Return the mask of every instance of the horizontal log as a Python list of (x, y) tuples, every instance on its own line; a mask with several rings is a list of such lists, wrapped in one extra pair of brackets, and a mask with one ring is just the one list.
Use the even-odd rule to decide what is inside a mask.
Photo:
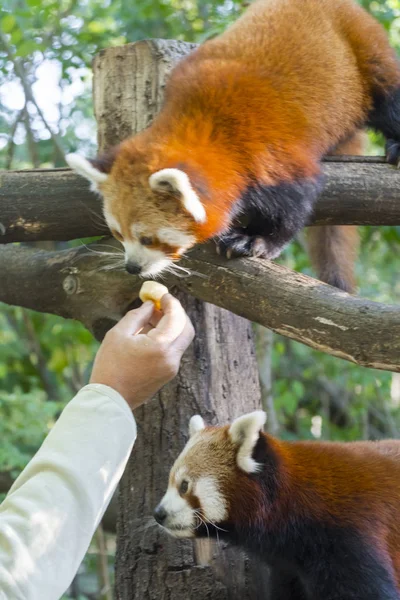
[(257, 259), (244, 259), (228, 261), (215, 255), (212, 247), (199, 246), (180, 264), (201, 275), (179, 280), (178, 286), (200, 299), (222, 307), (285, 336), (321, 351), (365, 367), (400, 372), (400, 306), (382, 304), (350, 295), (310, 277), (293, 271), (273, 262)]
[[(191, 277), (165, 279), (168, 286), (176, 286), (200, 299), (217, 305), (316, 349), (366, 367), (400, 372), (400, 307), (385, 305), (349, 295), (309, 277), (268, 261), (253, 259), (226, 260), (216, 255), (214, 247), (210, 244), (195, 248), (181, 263), (192, 272)], [(2, 275), (0, 290), (0, 301), (80, 320), (100, 339), (105, 332), (136, 300), (141, 283), (140, 279), (128, 275), (121, 269), (107, 270), (114, 259), (110, 256), (96, 254), (101, 249), (118, 252), (115, 242), (102, 242), (102, 246), (76, 249), (50, 253), (29, 248), (9, 246), (0, 247), (0, 271)]]
[[(53, 169), (51, 170), (13, 171), (0, 173), (0, 243), (52, 240), (67, 240), (104, 234), (108, 232), (101, 213), (101, 199), (90, 191), (88, 183), (68, 169)], [(385, 163), (382, 158), (354, 157), (332, 157), (324, 163), (323, 169), (327, 177), (327, 184), (325, 190), (317, 204), (312, 224), (317, 225), (335, 224), (350, 225), (400, 225), (400, 173)]]
[(128, 275), (124, 270), (107, 270), (112, 259), (109, 255), (99, 253), (105, 250), (115, 251), (118, 258), (118, 249), (112, 243), (103, 242), (94, 246), (82, 246), (68, 250), (49, 252), (35, 248), (19, 247), (12, 245), (0, 246), (0, 271), (1, 275), (0, 302), (32, 309), (41, 312), (54, 314), (67, 318), (79, 320), (94, 334), (97, 339), (102, 339), (105, 333), (127, 310), (133, 301), (137, 298), (141, 283), (138, 279)]
[(101, 201), (100, 197), (89, 190), (89, 184), (69, 169), (49, 169), (47, 170), (35, 170), (13, 171), (0, 173), (0, 243), (56, 240), (59, 241), (110, 234), (102, 216)]

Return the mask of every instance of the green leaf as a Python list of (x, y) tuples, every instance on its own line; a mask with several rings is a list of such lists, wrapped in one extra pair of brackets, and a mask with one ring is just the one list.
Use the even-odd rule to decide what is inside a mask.
[(15, 29), (11, 34), (11, 42), (15, 45), (16, 45), (22, 40), (23, 36), (21, 29), (17, 28), (19, 29)]
[(1, 19), (1, 28), (4, 33), (11, 33), (14, 28), (16, 24), (16, 20), (14, 16), (12, 15), (7, 15)]
[(87, 28), (90, 33), (95, 34), (103, 34), (106, 29), (106, 28), (105, 24), (97, 21), (93, 21), (88, 23)]
[(305, 389), (303, 384), (299, 381), (294, 381), (292, 387), (293, 387), (293, 391), (297, 397), (299, 399), (303, 397), (305, 393)]
[(22, 43), (17, 49), (16, 55), (22, 57), (28, 56), (38, 49), (37, 43), (31, 40), (27, 40), (23, 42)]

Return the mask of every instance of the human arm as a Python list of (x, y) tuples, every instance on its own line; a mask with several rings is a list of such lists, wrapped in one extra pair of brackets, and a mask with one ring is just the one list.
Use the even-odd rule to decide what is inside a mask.
[(110, 500), (125, 467), (136, 436), (136, 424), (130, 408), (135, 408), (148, 399), (175, 374), (181, 356), (193, 337), (193, 330), (180, 304), (169, 295), (163, 301), (163, 316), (154, 313), (151, 303), (127, 314), (106, 337), (96, 358), (90, 385), (83, 388), (67, 406), (40, 449), (16, 481), (0, 509), (0, 600), (57, 600), (69, 585), (87, 549), (93, 534)]

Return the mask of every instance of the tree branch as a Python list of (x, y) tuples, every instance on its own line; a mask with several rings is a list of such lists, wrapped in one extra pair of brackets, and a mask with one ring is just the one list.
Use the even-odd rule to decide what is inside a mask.
[(141, 283), (137, 278), (133, 278), (123, 271), (104, 271), (113, 258), (99, 254), (104, 245), (107, 250), (118, 252), (116, 248), (117, 244), (104, 242), (101, 246), (82, 247), (56, 252), (49, 252), (33, 248), (17, 247), (10, 245), (0, 247), (0, 271), (2, 275), (0, 290), (0, 300), (8, 304), (21, 306), (39, 311), (79, 320), (100, 340), (115, 321), (119, 320), (132, 302), (137, 298)]
[(34, 106), (40, 118), (48, 131), (57, 150), (62, 158), (64, 158), (65, 154), (61, 143), (57, 135), (47, 121), (33, 94), (23, 66), (19, 60), (14, 56), (5, 36), (0, 31), (0, 44), (6, 53), (8, 58), (13, 65), (15, 73), (19, 79), (23, 88), (26, 100), (31, 102)]
[(32, 366), (36, 371), (42, 383), (43, 388), (50, 400), (59, 400), (61, 399), (59, 390), (53, 377), (47, 366), (47, 362), (38, 339), (31, 319), (27, 311), (22, 311), (22, 324), (19, 323), (13, 314), (6, 314), (9, 325), (13, 328), (16, 334), (26, 340), (26, 344), (30, 354), (34, 354), (37, 362), (36, 364), (30, 359)]
[(23, 241), (65, 240), (110, 234), (101, 213), (101, 202), (98, 196), (89, 192), (88, 186), (84, 180), (65, 168), (45, 171), (14, 171), (0, 173), (0, 203), (1, 207), (0, 222), (0, 243)]
[(31, 118), (28, 109), (27, 104), (25, 104), (24, 111), (24, 120), (26, 133), (27, 145), (29, 156), (32, 164), (34, 168), (38, 168), (40, 164), (40, 160), (38, 152), (38, 147), (35, 142), (34, 135), (31, 124)]
[(6, 162), (5, 169), (11, 169), (14, 156), (15, 144), (14, 140), (17, 128), (23, 117), (24, 112), (26, 105), (22, 110), (18, 112), (13, 124), (12, 124), (9, 135), (9, 139), (6, 158)]
[(256, 350), (257, 354), (260, 378), (260, 384), (262, 395), (262, 401), (263, 407), (268, 415), (267, 425), (266, 426), (268, 433), (275, 436), (279, 434), (279, 423), (274, 406), (273, 389), (272, 359), (273, 347), (273, 335), (272, 331), (260, 326), (256, 326), (255, 331)]
[[(366, 367), (400, 372), (400, 307), (380, 304), (349, 295), (316, 280), (271, 262), (254, 259), (240, 259), (229, 261), (217, 256), (212, 244), (194, 249), (182, 263), (195, 274), (188, 279), (167, 278), (167, 286), (175, 285), (199, 299), (212, 303), (316, 349)], [(2, 275), (2, 285), (0, 289), (0, 301), (80, 320), (100, 339), (113, 322), (119, 319), (137, 297), (142, 281), (120, 270), (105, 270), (112, 258), (92, 251), (87, 247), (58, 252), (47, 252), (12, 246), (0, 247), (0, 271)], [(118, 252), (118, 244), (114, 242), (102, 242), (102, 246), (97, 248)]]
[[(68, 240), (80, 237), (89, 237), (109, 233), (101, 213), (101, 202), (98, 196), (90, 192), (88, 183), (68, 169), (10, 171), (1, 174), (0, 203), (2, 207), (0, 231), (0, 243), (23, 241), (56, 240)], [(378, 158), (357, 160), (354, 156), (350, 161), (340, 156), (340, 162), (336, 159), (325, 162), (324, 171), (327, 177), (327, 186), (317, 204), (312, 225), (400, 225), (400, 199), (399, 172)]]

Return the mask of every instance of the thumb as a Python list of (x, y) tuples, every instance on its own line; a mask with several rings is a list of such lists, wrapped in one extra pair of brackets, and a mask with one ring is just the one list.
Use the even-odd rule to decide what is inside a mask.
[(150, 301), (146, 301), (143, 305), (136, 309), (129, 311), (118, 323), (114, 328), (117, 331), (122, 334), (129, 335), (135, 335), (146, 325), (150, 322), (152, 316), (154, 311), (154, 304)]

